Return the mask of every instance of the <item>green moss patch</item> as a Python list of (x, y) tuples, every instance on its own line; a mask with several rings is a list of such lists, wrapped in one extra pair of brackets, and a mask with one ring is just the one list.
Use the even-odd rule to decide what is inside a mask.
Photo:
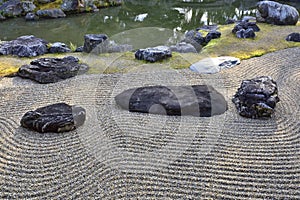
[(220, 27), (219, 30), (222, 34), (221, 38), (212, 40), (208, 45), (204, 47), (202, 53), (205, 53), (211, 56), (232, 56), (237, 57), (241, 59), (248, 59), (252, 57), (260, 56), (270, 52), (291, 47), (299, 47), (300, 43), (286, 41), (285, 39), (287, 35), (293, 32), (300, 32), (300, 23), (297, 24), (297, 26), (277, 26), (261, 23), (258, 24), (261, 30), (262, 31), (256, 32), (256, 37), (253, 39), (241, 39), (236, 37), (231, 31), (235, 25), (225, 25)]

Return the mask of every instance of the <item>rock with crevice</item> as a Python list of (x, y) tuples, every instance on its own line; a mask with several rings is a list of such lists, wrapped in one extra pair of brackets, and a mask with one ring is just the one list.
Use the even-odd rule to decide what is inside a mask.
[(242, 83), (240, 87), (234, 96), (232, 100), (241, 116), (249, 118), (266, 118), (271, 117), (275, 110), (276, 105), (279, 101), (277, 83), (270, 77), (266, 76), (262, 76), (253, 79), (247, 80), (242, 81)]
[(272, 1), (261, 1), (257, 3), (257, 9), (256, 16), (257, 22), (263, 22), (276, 25), (296, 25), (298, 21), (299, 17), (299, 13), (296, 8), (292, 7), (292, 6)]
[(140, 49), (135, 52), (135, 58), (139, 60), (144, 60), (150, 62), (155, 62), (160, 61), (166, 59), (170, 57), (172, 57), (172, 53), (169, 47), (165, 46), (158, 46), (156, 47), (148, 48), (144, 49)]
[(146, 87), (134, 88), (126, 90), (115, 97), (116, 103), (122, 108), (131, 112), (136, 112), (156, 114), (165, 115), (173, 115), (182, 116), (187, 115), (199, 117), (209, 117), (222, 114), (227, 110), (227, 103), (225, 99), (222, 94), (215, 90), (212, 86), (206, 85), (193, 85), (191, 86), (150, 86)]
[(33, 111), (26, 112), (22, 118), (20, 122), (21, 126), (30, 130), (36, 131), (42, 133), (49, 133), (47, 132), (59, 133), (66, 132), (74, 130), (80, 126), (84, 124), (86, 117), (86, 113), (85, 109), (79, 106), (74, 105), (72, 106), (65, 103), (58, 103), (39, 108)]
[(86, 34), (84, 37), (84, 42), (83, 51), (87, 53), (89, 53), (93, 51), (95, 49), (96, 51), (96, 47), (109, 38), (108, 37), (106, 34)]
[(15, 40), (9, 41), (4, 43), (0, 45), (0, 55), (15, 55), (21, 57), (32, 57), (42, 55), (46, 53), (47, 53), (47, 46), (48, 42), (40, 38), (38, 38), (32, 35), (28, 35), (19, 37)]
[(88, 71), (89, 67), (85, 64), (79, 63), (79, 59), (72, 56), (68, 56), (63, 58), (41, 58), (33, 61), (28, 65), (24, 65), (19, 68), (17, 75), (23, 78), (27, 78), (36, 81), (40, 83), (52, 83), (56, 82), (82, 74)]

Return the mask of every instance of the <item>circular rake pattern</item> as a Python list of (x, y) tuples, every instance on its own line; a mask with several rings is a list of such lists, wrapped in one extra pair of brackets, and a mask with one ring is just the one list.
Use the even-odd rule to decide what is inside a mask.
[[(0, 111), (0, 199), (68, 199), (72, 198), (125, 199), (143, 198), (148, 199), (197, 199), (201, 198), (222, 199), (297, 199), (300, 195), (300, 158), (299, 85), (300, 77), (298, 60), (300, 49), (294, 48), (280, 51), (242, 62), (238, 67), (222, 71), (220, 75), (201, 75), (185, 70), (163, 70), (159, 72), (138, 72), (126, 74), (80, 76), (69, 80), (49, 85), (24, 84), (17, 78), (11, 79), (3, 78), (0, 82), (7, 84), (9, 80), (14, 81), (9, 87), (1, 86)], [(167, 85), (188, 85), (210, 83), (224, 95), (229, 105), (228, 111), (223, 115), (208, 118), (164, 116), (128, 112), (119, 108), (114, 101), (114, 96), (126, 89), (146, 85), (162, 84)], [(259, 75), (270, 75), (278, 82), (280, 100), (277, 105), (275, 114), (271, 119), (265, 120), (246, 119), (238, 115), (231, 99), (243, 79), (249, 79)], [(87, 118), (85, 124), (74, 131), (61, 134), (46, 133), (40, 134), (23, 129), (19, 125), (19, 120), (26, 111), (55, 102), (63, 102), (80, 105), (87, 110)]]

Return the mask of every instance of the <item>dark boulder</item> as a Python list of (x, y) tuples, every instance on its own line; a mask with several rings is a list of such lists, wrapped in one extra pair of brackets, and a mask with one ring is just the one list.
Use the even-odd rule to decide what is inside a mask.
[(87, 53), (89, 53), (100, 44), (107, 39), (108, 39), (108, 36), (104, 34), (88, 34), (84, 36), (84, 42), (83, 51)]
[(66, 56), (68, 57), (60, 58), (41, 58), (33, 61), (28, 65), (24, 65), (20, 67), (17, 73), (17, 75), (23, 78), (27, 78), (36, 81), (40, 83), (53, 83), (85, 73), (89, 68), (88, 66), (84, 64), (80, 64), (78, 58), (76, 58), (72, 56)]
[(170, 46), (170, 50), (173, 52), (186, 53), (197, 53), (197, 51), (193, 45), (189, 43), (183, 42), (179, 42), (181, 43), (178, 43), (175, 45)]
[(38, 17), (43, 18), (53, 19), (58, 18), (62, 18), (66, 17), (65, 13), (60, 9), (46, 9), (44, 10), (38, 10), (36, 13)]
[(270, 117), (274, 112), (276, 105), (279, 101), (278, 94), (278, 90), (276, 82), (270, 77), (266, 76), (261, 76), (263, 77), (259, 77), (249, 80), (244, 80), (232, 100), (241, 116), (249, 118), (261, 118)]
[(27, 21), (34, 21), (39, 19), (39, 17), (34, 13), (30, 12), (26, 14), (25, 19)]
[(300, 33), (292, 33), (288, 35), (286, 39), (287, 41), (300, 42)]
[(65, 44), (60, 42), (56, 42), (52, 44), (51, 44), (48, 50), (50, 54), (51, 53), (64, 53), (69, 52), (71, 51), (69, 47)]
[(37, 2), (41, 4), (45, 4), (50, 3), (56, 1), (54, 0), (37, 0)]
[(2, 44), (1, 43), (0, 50), (0, 55), (16, 55), (20, 57), (31, 57), (45, 54), (47, 51), (47, 46), (48, 42), (42, 39), (34, 37), (35, 36), (31, 35), (29, 36), (23, 36), (19, 37), (15, 40), (9, 41)]
[(260, 31), (260, 29), (257, 25), (256, 22), (249, 22), (243, 21), (238, 23), (237, 23), (233, 29), (232, 32), (233, 33), (239, 38), (254, 38), (256, 36), (255, 33), (256, 32)]
[(164, 86), (153, 86), (136, 88), (127, 90), (123, 92), (115, 97), (116, 103), (124, 109), (128, 110), (131, 112), (137, 112), (157, 114), (166, 115), (175, 115), (179, 116), (188, 115), (200, 117), (209, 117), (215, 115), (223, 114), (227, 109), (227, 103), (222, 95), (211, 86), (207, 85), (194, 85), (190, 86), (172, 86), (168, 87)]
[(210, 31), (205, 37), (205, 41), (207, 45), (212, 39), (216, 39), (221, 37), (221, 33), (215, 30), (212, 30), (214, 31)]
[(189, 40), (191, 40), (196, 41), (199, 45), (203, 46), (206, 45), (205, 37), (203, 37), (201, 33), (197, 31), (192, 30), (188, 31), (185, 35), (185, 38), (188, 40), (185, 40), (185, 42)]
[(30, 111), (24, 114), (20, 122), (21, 126), (30, 130), (36, 131), (42, 133), (51, 132), (60, 133), (74, 130), (78, 127), (84, 124), (86, 117), (86, 112), (84, 108), (77, 106), (73, 105), (73, 106), (63, 103), (54, 104), (39, 108), (34, 111)]
[(76, 52), (83, 52), (83, 46), (80, 46), (76, 48), (75, 51)]
[(226, 25), (231, 24), (233, 24), (237, 21), (231, 18), (228, 19), (226, 19), (225, 23)]
[(272, 1), (262, 1), (257, 3), (257, 9), (256, 18), (258, 22), (265, 22), (270, 24), (281, 25), (296, 25), (298, 21), (299, 15), (297, 9), (293, 7), (288, 5), (282, 4)]
[(150, 62), (156, 62), (173, 56), (172, 55), (170, 48), (165, 46), (158, 46), (156, 47), (143, 49), (139, 49), (139, 50), (135, 52), (135, 58), (139, 60), (144, 60)]

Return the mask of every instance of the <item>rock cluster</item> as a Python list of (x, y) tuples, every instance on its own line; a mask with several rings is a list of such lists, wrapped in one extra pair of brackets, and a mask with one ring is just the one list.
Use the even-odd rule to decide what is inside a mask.
[(84, 108), (77, 106), (73, 106), (63, 103), (54, 104), (39, 108), (34, 111), (30, 111), (24, 114), (20, 122), (22, 127), (35, 131), (42, 133), (51, 132), (60, 133), (64, 132), (71, 131), (84, 124), (86, 116), (86, 112)]
[(260, 29), (255, 22), (251, 22), (244, 21), (237, 23), (234, 28), (233, 27), (232, 33), (236, 35), (236, 37), (241, 38), (254, 38), (256, 36), (255, 33), (256, 32), (260, 31)]
[(20, 67), (17, 73), (17, 75), (23, 78), (27, 78), (36, 81), (40, 83), (52, 83), (60, 81), (69, 78), (73, 77), (77, 75), (85, 73), (89, 68), (87, 65), (79, 63), (79, 59), (72, 56), (66, 56), (68, 57), (60, 58), (41, 58), (33, 61), (28, 65), (24, 65)]
[(296, 8), (293, 7), (288, 5), (282, 4), (272, 1), (261, 1), (257, 3), (257, 15), (256, 17), (258, 22), (265, 22), (270, 24), (279, 25), (296, 25), (298, 21), (299, 17), (299, 14)]
[(5, 2), (1, 5), (0, 6), (0, 12), (3, 16), (4, 17), (12, 17), (24, 15), (29, 12), (33, 12), (36, 7), (33, 3), (34, 2), (28, 1), (14, 0), (10, 0)]
[(249, 118), (263, 118), (270, 117), (274, 112), (276, 105), (279, 101), (277, 83), (270, 77), (266, 76), (262, 76), (249, 80), (244, 80), (232, 100), (241, 116)]
[(154, 86), (135, 88), (127, 90), (116, 96), (115, 99), (116, 103), (124, 109), (128, 110), (132, 112), (137, 112), (157, 114), (166, 115), (180, 115), (178, 116), (188, 115), (200, 117), (208, 117), (223, 114), (227, 109), (227, 103), (225, 99), (222, 94), (215, 90), (212, 86), (206, 85), (193, 85), (191, 86), (172, 86), (168, 87), (164, 86)]
[(165, 46), (157, 46), (157, 47), (142, 49), (137, 50), (135, 53), (135, 58), (139, 60), (144, 60), (150, 62), (156, 62), (173, 56), (172, 55), (170, 48)]

